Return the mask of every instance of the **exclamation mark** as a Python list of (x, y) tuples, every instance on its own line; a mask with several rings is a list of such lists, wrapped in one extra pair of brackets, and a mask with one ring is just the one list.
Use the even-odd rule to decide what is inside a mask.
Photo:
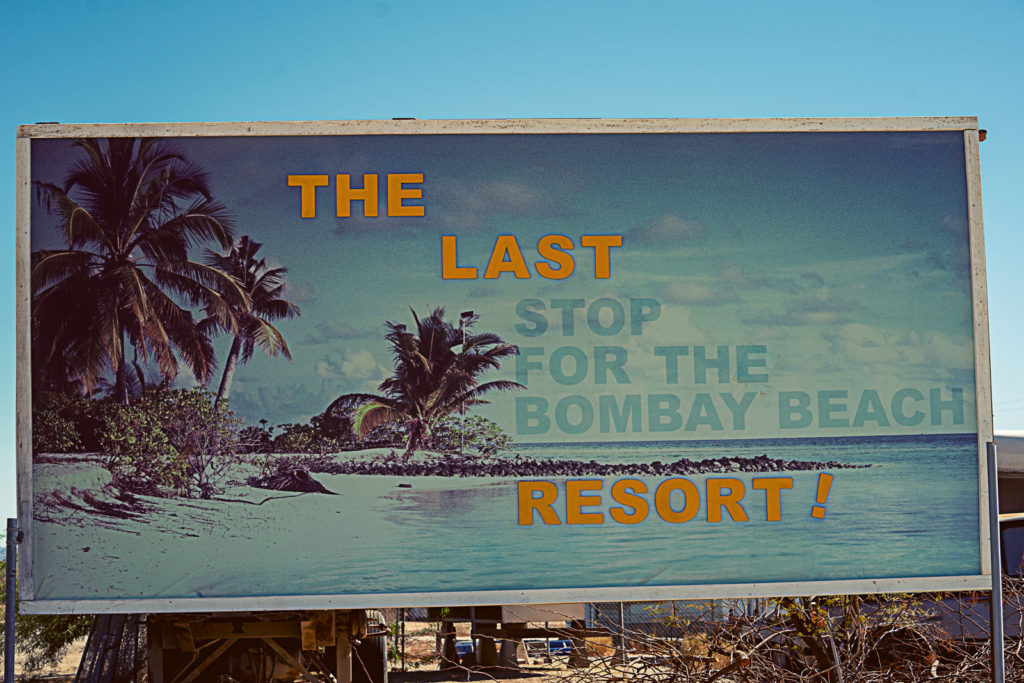
[(811, 516), (817, 519), (824, 519), (825, 515), (825, 506), (834, 477), (830, 474), (822, 472), (819, 476), (816, 498), (818, 505), (812, 506)]

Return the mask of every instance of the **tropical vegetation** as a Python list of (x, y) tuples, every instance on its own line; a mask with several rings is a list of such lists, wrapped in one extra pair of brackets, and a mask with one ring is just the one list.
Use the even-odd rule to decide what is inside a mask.
[[(403, 460), (424, 447), (449, 453), (473, 450), (484, 456), (497, 455), (513, 444), (495, 423), (465, 413), (484, 402), (487, 393), (522, 388), (516, 381), (481, 379), (519, 349), (492, 333), (473, 331), (478, 316), (464, 312), (456, 325), (447, 321), (442, 307), (421, 318), (413, 311), (414, 329), (389, 321), (385, 337), (394, 355), (395, 373), (379, 384), (379, 394), (345, 394), (308, 422), (243, 427), (228, 406), (234, 372), (260, 349), (270, 357), (292, 355), (278, 322), (299, 315), (299, 306), (286, 298), (286, 267), (269, 267), (260, 243), (249, 236), (233, 237), (233, 220), (226, 207), (212, 197), (206, 174), (166, 141), (123, 139), (75, 141), (82, 154), (60, 184), (36, 182), (37, 197), (55, 218), (63, 246), (32, 253), (33, 445), (34, 453), (100, 452), (117, 488), (128, 493), (209, 497), (221, 491), (226, 469), (244, 453), (291, 453), (324, 454), (369, 447), (404, 448)], [(215, 395), (205, 391), (217, 368), (212, 337), (223, 332), (232, 338)], [(174, 389), (182, 363), (201, 386), (192, 390)], [(200, 248), (206, 254), (201, 263), (191, 257)]]
[[(238, 450), (239, 421), (221, 400), (226, 399), (237, 363), (248, 361), (257, 346), (270, 355), (291, 355), (284, 337), (271, 321), (298, 315), (298, 307), (283, 298), (285, 267), (270, 268), (258, 253), (262, 246), (247, 236), (233, 240), (233, 219), (224, 205), (212, 197), (206, 174), (166, 141), (123, 139), (83, 139), (73, 143), (82, 153), (60, 184), (36, 182), (37, 198), (56, 219), (63, 247), (32, 253), (33, 443), (35, 453), (81, 451), (102, 452), (116, 484), (121, 490), (208, 497), (219, 490), (219, 478)], [(217, 398), (200, 389), (187, 391), (172, 388), (182, 362), (202, 387), (210, 382), (217, 365), (211, 336), (224, 330), (233, 336)], [(205, 263), (191, 259), (192, 251), (206, 247)]]
[(443, 452), (464, 452), (471, 448), (480, 456), (496, 456), (512, 448), (515, 444), (511, 436), (505, 432), (494, 422), (478, 415), (448, 415), (435, 423), (432, 429), (432, 449)]
[(291, 360), (291, 353), (283, 334), (273, 325), (272, 321), (293, 317), (300, 314), (299, 306), (283, 298), (287, 267), (268, 268), (265, 258), (257, 258), (257, 253), (263, 245), (244, 235), (224, 254), (207, 251), (207, 263), (230, 276), (236, 285), (240, 287), (246, 296), (247, 305), (230, 308), (228, 324), (216, 315), (208, 320), (221, 329), (235, 333), (225, 365), (216, 397), (218, 403), (228, 398), (232, 379), (238, 362), (245, 363), (251, 358), (257, 345), (271, 358), (281, 354)]
[(240, 421), (224, 404), (215, 403), (209, 393), (200, 389), (166, 389), (147, 392), (129, 406), (119, 406), (108, 415), (101, 443), (101, 450), (107, 458), (106, 465), (118, 489), (138, 493), (158, 495), (171, 493), (188, 497), (208, 498), (222, 491), (223, 479), (236, 459)]
[(394, 374), (381, 382), (378, 388), (381, 394), (352, 393), (341, 396), (328, 407), (326, 414), (352, 413), (352, 428), (362, 439), (378, 426), (400, 423), (406, 431), (407, 439), (403, 459), (407, 460), (419, 448), (432, 446), (434, 428), (441, 419), (452, 414), (464, 414), (466, 409), (488, 402), (482, 397), (489, 392), (526, 388), (519, 383), (508, 380), (496, 380), (480, 383), (479, 378), (486, 372), (499, 369), (502, 359), (518, 354), (518, 348), (490, 332), (474, 333), (470, 329), (479, 317), (470, 312), (462, 315), (458, 327), (446, 321), (444, 308), (439, 307), (422, 319), (412, 310), (415, 330), (410, 330), (403, 324), (387, 321), (385, 338), (391, 347), (395, 366)]
[(65, 248), (34, 252), (32, 265), (34, 370), (43, 389), (72, 389), (88, 394), (100, 386), (109, 370), (115, 375), (114, 395), (124, 405), (129, 399), (128, 347), (133, 348), (136, 367), (152, 360), (166, 379), (177, 377), (180, 358), (202, 384), (209, 380), (215, 365), (213, 347), (188, 308), (180, 304), (200, 305), (231, 325), (231, 308), (246, 305), (246, 294), (221, 270), (189, 259), (189, 247), (212, 240), (227, 248), (232, 242), (232, 221), (225, 207), (211, 197), (205, 173), (168, 145), (152, 139), (84, 139), (74, 143), (86, 153), (69, 171), (62, 184), (36, 183), (38, 196), (58, 217)]

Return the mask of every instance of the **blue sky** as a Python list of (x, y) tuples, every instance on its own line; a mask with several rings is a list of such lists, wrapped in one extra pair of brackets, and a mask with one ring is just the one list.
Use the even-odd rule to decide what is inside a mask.
[[(14, 138), (16, 125), (41, 121), (82, 122), (422, 118), (878, 116), (975, 114), (990, 136), (981, 146), (996, 429), (1024, 429), (1024, 365), (1017, 348), (1024, 329), (1019, 313), (1019, 259), (1024, 241), (1013, 198), (1019, 195), (1024, 139), (1019, 124), (1022, 54), (1017, 46), (1024, 10), (1019, 2), (977, 3), (966, 18), (962, 5), (951, 3), (863, 3), (831, 9), (816, 3), (517, 3), (513, 4), (378, 2), (305, 4), (299, 9), (253, 3), (185, 3), (169, 14), (165, 7), (110, 3), (0, 6), (0, 47), (4, 96), (0, 101), (0, 118), (9, 134), (0, 143), (7, 164), (0, 165), (0, 212), (10, 225), (3, 311), (13, 321)], [(7, 360), (0, 405), (0, 465), (9, 473), (0, 500), (13, 515), (14, 342), (12, 325), (0, 338), (0, 351)], [(361, 359), (340, 355), (323, 362), (355, 371)], [(704, 290), (676, 291), (677, 299), (692, 298)]]

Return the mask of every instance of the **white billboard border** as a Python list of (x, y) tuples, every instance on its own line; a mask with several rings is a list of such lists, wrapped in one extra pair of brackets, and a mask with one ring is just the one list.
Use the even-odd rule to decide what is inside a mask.
[[(980, 164), (980, 136), (976, 127), (964, 131), (964, 144), (972, 290), (975, 360), (976, 407), (977, 411), (979, 480), (979, 517), (982, 552), (981, 559), (982, 574), (990, 577), (993, 570), (991, 553), (986, 552), (991, 542), (990, 518), (988, 501), (989, 495), (987, 444), (994, 441), (994, 429), (991, 384), (990, 347), (987, 300), (986, 262), (985, 258)], [(1001, 567), (996, 567), (993, 571), (1001, 571)]]
[(433, 593), (392, 593), (372, 594), (206, 598), (152, 598), (117, 600), (47, 600), (21, 603), (20, 612), (29, 614), (165, 613), (353, 609), (376, 609), (396, 607), (429, 607), (564, 603), (658, 601), (697, 599), (732, 599), (822, 595), (968, 591), (991, 590), (990, 576), (902, 578), (851, 580), (826, 580), (814, 582), (783, 582), (756, 584), (721, 584), (617, 588), (585, 588), (521, 590), (454, 591)]
[(16, 142), (16, 411), (16, 466), (17, 514), (23, 535), (17, 557), (18, 595), (24, 612), (34, 594), (32, 563), (34, 552), (32, 529), (34, 490), (32, 472), (31, 401), (31, 320), (30, 311), (31, 289), (31, 256), (30, 221), (31, 195), (30, 140), (20, 137)]
[[(169, 613), (184, 612), (454, 606), (567, 602), (646, 601), (682, 599), (749, 598), (830, 594), (991, 590), (990, 534), (986, 445), (993, 440), (990, 360), (977, 117), (960, 116), (935, 117), (708, 119), (589, 119), (391, 120), (349, 121), (80, 124), (43, 123), (19, 126), (16, 148), (16, 322), (17, 356), (16, 413), (18, 514), (24, 535), (18, 559), (20, 611), (27, 614)], [(31, 193), (30, 140), (88, 137), (251, 137), (328, 135), (583, 134), (891, 132), (928, 132), (935, 131), (963, 131), (972, 283), (978, 449), (980, 544), (980, 575), (722, 584), (419, 593), (373, 593), (322, 595), (54, 600), (35, 600), (33, 579), (31, 413), (30, 237)]]

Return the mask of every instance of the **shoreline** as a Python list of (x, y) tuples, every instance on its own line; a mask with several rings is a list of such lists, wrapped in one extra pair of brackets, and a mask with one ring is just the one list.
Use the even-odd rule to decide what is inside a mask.
[(435, 476), (448, 477), (500, 477), (515, 478), (532, 477), (621, 476), (626, 475), (643, 476), (688, 475), (741, 472), (752, 473), (854, 469), (870, 468), (872, 464), (856, 464), (832, 460), (823, 462), (772, 458), (765, 454), (753, 457), (725, 457), (694, 460), (683, 457), (668, 461), (656, 460), (650, 462), (613, 464), (590, 461), (534, 459), (517, 454), (511, 457), (453, 454), (419, 451), (407, 462), (403, 462), (401, 456), (388, 449), (372, 449), (358, 452), (373, 458), (342, 458), (340, 453), (322, 456), (285, 455), (281, 456), (315, 474), (377, 475), (415, 477)]
[[(589, 477), (678, 477), (729, 474), (752, 474), (862, 470), (877, 467), (878, 463), (852, 463), (833, 460), (825, 461), (788, 460), (761, 455), (695, 459), (680, 457), (673, 460), (610, 464), (594, 460), (538, 459), (521, 456), (484, 456), (419, 450), (406, 463), (395, 449), (375, 448), (326, 454), (247, 454), (233, 464), (222, 480), (220, 492), (208, 499), (179, 496), (155, 496), (134, 492), (125, 495), (111, 489), (112, 477), (104, 465), (104, 457), (99, 453), (38, 454), (34, 463), (37, 467), (58, 468), (60, 485), (37, 489), (35, 493), (35, 516), (45, 518), (58, 509), (98, 514), (106, 518), (122, 518), (145, 514), (147, 506), (140, 501), (174, 500), (191, 501), (225, 500), (223, 496), (256, 498), (261, 491), (283, 491), (332, 495), (336, 493), (324, 478), (339, 476), (433, 480), (442, 481), (446, 479), (544, 480)], [(276, 472), (268, 472), (266, 461), (261, 467), (259, 459), (270, 459)]]
[[(518, 525), (516, 477), (466, 477), (467, 469), (444, 476), (410, 476), (432, 460), (476, 460), (419, 451), (403, 469), (398, 454), (384, 449), (285, 458), (313, 469), (347, 468), (354, 459), (363, 472), (403, 472), (384, 476), (319, 473), (310, 475), (334, 495), (253, 488), (246, 480), (261, 473), (265, 458), (258, 455), (230, 467), (221, 493), (210, 499), (118, 495), (98, 455), (51, 456), (35, 464), (33, 576), (37, 599), (217, 598), (244, 595), (361, 595), (382, 592), (419, 592), (425, 585), (440, 592), (557, 589), (574, 583), (583, 587), (697, 585), (791, 580), (810, 565), (821, 580), (923, 575), (940, 561), (964, 576), (976, 570), (978, 519), (964, 512), (969, 500), (955, 482), (975, 471), (973, 458), (907, 460), (901, 447), (861, 455), (872, 467), (836, 470), (824, 520), (811, 517), (819, 482), (818, 470), (758, 474), (738, 468), (831, 467), (826, 460), (799, 466), (800, 452), (790, 462), (764, 457), (678, 460), (678, 452), (661, 453), (663, 470), (712, 468), (745, 483), (744, 510), (750, 522), (709, 522), (704, 479), (724, 476), (715, 474), (637, 476), (652, 493), (645, 496), (654, 511), (653, 481), (681, 475), (695, 483), (701, 498), (696, 517), (685, 523), (671, 523), (652, 514), (642, 523), (622, 526), (608, 517), (603, 524)], [(769, 495), (750, 486), (751, 477), (793, 477), (793, 488), (782, 493), (781, 521), (769, 521)], [(555, 480), (561, 501), (566, 494), (559, 481), (602, 478), (598, 475), (557, 477), (529, 476), (536, 462), (511, 457), (505, 463), (518, 478)], [(936, 508), (930, 500), (907, 498), (898, 482), (915, 476), (948, 506)], [(778, 560), (765, 567), (750, 567), (749, 556), (778, 551)], [(602, 512), (614, 505), (609, 486), (616, 477), (605, 477)], [(834, 542), (837, 528), (851, 534), (849, 541)], [(592, 471), (592, 463), (581, 462), (579, 471)], [(841, 453), (829, 454), (827, 460), (844, 459)], [(642, 566), (626, 560), (644, 556)], [(634, 466), (653, 466), (653, 457)]]

